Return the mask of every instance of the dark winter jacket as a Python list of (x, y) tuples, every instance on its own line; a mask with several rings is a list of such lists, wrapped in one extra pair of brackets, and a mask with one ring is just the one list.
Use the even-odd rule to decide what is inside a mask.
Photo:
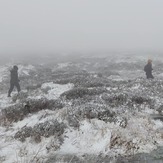
[(11, 72), (11, 78), (10, 82), (13, 83), (18, 83), (19, 81), (18, 77), (18, 73), (17, 69), (13, 69), (9, 72)]
[(145, 65), (144, 70), (146, 73), (147, 78), (154, 78), (152, 74), (152, 69), (153, 71), (152, 64), (151, 63), (147, 63), (149, 64)]

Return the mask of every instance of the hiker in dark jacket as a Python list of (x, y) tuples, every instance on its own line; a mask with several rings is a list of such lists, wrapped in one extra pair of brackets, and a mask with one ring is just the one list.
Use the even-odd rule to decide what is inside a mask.
[(11, 92), (13, 91), (14, 87), (16, 87), (18, 92), (19, 93), (21, 89), (20, 88), (18, 74), (18, 67), (17, 66), (13, 66), (13, 69), (9, 72), (11, 72), (10, 87), (10, 88), (8, 92), (8, 97), (11, 97)]
[(145, 65), (144, 70), (146, 73), (147, 80), (148, 79), (153, 79), (154, 78), (152, 74), (152, 69), (153, 71), (152, 65), (152, 61), (153, 60), (149, 59), (147, 64)]

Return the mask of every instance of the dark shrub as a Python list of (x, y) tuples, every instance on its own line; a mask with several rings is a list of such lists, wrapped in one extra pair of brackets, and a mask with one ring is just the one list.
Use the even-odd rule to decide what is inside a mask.
[(41, 84), (36, 84), (34, 85), (30, 85), (26, 86), (26, 88), (28, 91), (31, 90), (35, 90), (41, 87)]
[(125, 94), (121, 94), (113, 95), (103, 94), (102, 97), (103, 100), (108, 104), (113, 107), (114, 107), (125, 104), (127, 101), (127, 97), (129, 97)]
[(63, 93), (61, 96), (65, 96), (66, 98), (70, 100), (70, 99), (74, 99), (81, 98), (87, 95), (91, 95), (90, 96), (102, 94), (102, 93), (108, 91), (104, 88), (94, 88), (90, 89), (81, 87), (82, 88), (75, 88)]
[(106, 122), (111, 122), (112, 118), (115, 114), (109, 110), (105, 110), (107, 111), (99, 112), (98, 115), (98, 119), (101, 120), (105, 121)]
[(150, 103), (151, 101), (151, 100), (144, 97), (135, 96), (134, 95), (131, 99), (132, 102), (137, 104)]
[(38, 99), (40, 100), (33, 99), (26, 101), (25, 104), (16, 104), (12, 106), (6, 108), (2, 110), (2, 117), (6, 120), (3, 122), (7, 121), (9, 123), (16, 122), (22, 120), (26, 115), (30, 113), (34, 113), (40, 111), (40, 110), (49, 109), (51, 110), (60, 109), (64, 107), (64, 105), (61, 100), (49, 100), (45, 98), (43, 99)]
[(33, 127), (25, 127), (23, 128), (15, 134), (14, 138), (19, 140), (23, 142), (26, 138), (31, 137), (35, 140), (36, 143), (39, 143), (41, 140), (41, 136), (45, 137), (49, 137), (54, 135), (56, 136), (60, 136), (64, 133), (64, 129), (66, 128), (65, 124), (61, 123), (60, 123), (56, 120), (54, 121), (47, 121), (43, 123), (37, 124), (32, 128)]

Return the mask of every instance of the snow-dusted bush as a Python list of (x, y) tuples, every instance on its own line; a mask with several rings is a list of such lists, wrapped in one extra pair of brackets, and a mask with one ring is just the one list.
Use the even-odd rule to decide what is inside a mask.
[(99, 78), (100, 77), (107, 76), (108, 77), (112, 75), (120, 76), (118, 75), (120, 74), (116, 71), (111, 71), (106, 67), (102, 67), (97, 70), (99, 73), (97, 74)]
[(40, 82), (39, 84), (35, 84), (26, 86), (26, 88), (28, 91), (31, 90), (35, 90), (41, 87), (41, 86)]
[(23, 128), (15, 134), (14, 138), (19, 140), (23, 142), (26, 138), (30, 137), (37, 143), (39, 143), (41, 140), (41, 136), (45, 137), (56, 136), (61, 136), (63, 134), (66, 127), (64, 123), (60, 123), (56, 120), (54, 121), (47, 121), (43, 123), (37, 124), (32, 128), (33, 127), (25, 127)]
[(51, 140), (46, 146), (47, 153), (56, 151), (57, 150), (58, 150), (63, 143), (64, 141), (64, 137), (63, 136), (59, 136), (58, 138), (58, 136), (54, 136)]
[(3, 121), (1, 120), (1, 125), (5, 125), (10, 124), (10, 123), (19, 121), (23, 119), (28, 113), (25, 109), (24, 111), (24, 106), (21, 104), (16, 104), (12, 106), (10, 106), (2, 110), (2, 112), (1, 119), (3, 119)]
[(163, 105), (159, 106), (160, 107), (156, 110), (160, 113), (159, 114), (163, 115)]
[(114, 94), (110, 95), (105, 93), (106, 94), (103, 94), (101, 98), (110, 106), (113, 107), (119, 106), (125, 104), (127, 101), (128, 95), (126, 94), (120, 93), (122, 94)]
[(26, 101), (26, 100), (28, 96), (28, 92), (21, 92), (18, 94), (16, 94), (12, 96), (12, 101), (15, 102), (18, 100), (22, 102), (25, 101)]
[(82, 83), (82, 87), (88, 87), (86, 88), (93, 87), (101, 87), (105, 86), (105, 82), (104, 84), (102, 81), (95, 79), (90, 80), (86, 81), (88, 82)]
[(73, 83), (77, 88), (77, 86), (81, 86), (83, 82), (84, 83), (87, 82), (87, 76), (83, 75), (73, 75), (75, 76), (70, 77), (72, 76), (69, 76), (65, 78), (65, 77), (54, 80), (55, 83), (60, 84), (64, 84)]
[(58, 70), (52, 73), (53, 80), (58, 80), (58, 81), (62, 79), (67, 79), (71, 80), (71, 79), (75, 81), (76, 79), (81, 77), (85, 77), (89, 76), (89, 73), (87, 71), (81, 70), (75, 70), (75, 67), (71, 68), (73, 69)]
[(126, 163), (162, 163), (163, 161), (163, 149), (162, 147), (158, 147), (158, 148), (154, 150), (149, 153), (142, 153), (134, 154), (133, 152), (133, 155), (125, 156), (120, 156), (116, 159), (116, 163), (123, 163), (121, 162)]
[(79, 128), (80, 124), (79, 119), (77, 119), (77, 117), (70, 115), (68, 115), (67, 118), (68, 123), (70, 127)]
[(99, 112), (98, 115), (98, 119), (101, 120), (105, 121), (106, 122), (113, 122), (113, 118), (115, 114), (116, 113), (109, 111), (111, 110), (107, 110), (105, 111)]
[(115, 114), (111, 109), (104, 105), (101, 105), (97, 103), (83, 103), (82, 105), (78, 104), (80, 105), (70, 106), (72, 107), (68, 108), (66, 118), (67, 116), (67, 120), (70, 126), (77, 128), (80, 126), (80, 121), (81, 121), (86, 118), (86, 119), (90, 120), (95, 118), (106, 122), (113, 122)]
[(136, 143), (135, 145), (131, 140), (126, 140), (122, 137), (121, 136), (116, 134), (112, 134), (112, 136), (110, 142), (110, 149), (118, 148), (122, 148), (122, 146), (126, 147), (123, 149), (127, 150), (125, 151), (126, 153), (131, 152), (132, 149), (137, 149)]
[(44, 109), (48, 109), (52, 110), (59, 109), (63, 108), (64, 105), (61, 100), (57, 99), (58, 100), (51, 100), (44, 98), (40, 98), (42, 99), (32, 99), (28, 100), (25, 106), (29, 108), (31, 114), (32, 113), (37, 112)]
[(132, 99), (131, 100), (134, 105), (134, 103), (139, 104), (147, 103), (150, 104), (151, 103), (151, 99), (148, 99), (144, 97), (138, 96), (134, 96), (130, 98)]
[(128, 122), (126, 117), (118, 116), (114, 116), (111, 120), (111, 122), (113, 122), (123, 128), (127, 128), (126, 127), (128, 123)]
[(136, 63), (123, 61), (121, 62), (116, 62), (118, 63), (113, 62), (109, 62), (106, 68), (109, 70), (119, 70), (117, 71), (126, 70), (132, 70), (130, 71), (138, 70), (142, 70), (142, 68), (144, 65), (145, 64), (141, 61), (137, 62), (134, 62)]
[(58, 79), (53, 81), (55, 82), (53, 83), (60, 84), (65, 84), (72, 83), (72, 80), (70, 79)]
[(24, 142), (26, 138), (32, 136), (33, 133), (32, 130), (33, 132), (32, 127), (25, 127), (20, 130), (22, 131), (19, 131), (15, 134), (14, 138), (19, 140), (23, 142)]
[(47, 159), (46, 163), (56, 163), (54, 162), (59, 163), (82, 163), (83, 161), (84, 160), (75, 155), (63, 155), (65, 156), (61, 155), (55, 155), (51, 156), (51, 157)]
[(39, 111), (41, 110), (48, 109), (52, 110), (59, 109), (63, 108), (64, 105), (61, 100), (49, 100), (45, 98), (41, 99), (32, 99), (27, 101), (23, 103), (13, 105), (6, 108), (2, 110), (2, 116), (4, 120), (3, 122), (6, 123), (10, 123), (19, 121), (23, 119), (26, 115), (30, 113), (34, 113)]
[(90, 74), (86, 73), (80, 74), (75, 74), (77, 73), (73, 74), (71, 73), (70, 75), (69, 73), (68, 77), (66, 73), (65, 75), (63, 74), (54, 80), (54, 82), (58, 84), (62, 84), (73, 83), (75, 87), (100, 87), (105, 86), (105, 82), (104, 84), (102, 80), (101, 82), (101, 78), (98, 78), (94, 77)]
[(75, 88), (68, 91), (62, 94), (61, 96), (65, 96), (66, 98), (70, 100), (70, 99), (74, 99), (81, 98), (87, 95), (92, 96), (101, 94), (105, 92), (106, 92), (108, 91), (104, 88), (94, 88), (90, 89), (81, 87), (82, 88)]
[[(106, 155), (100, 154), (99, 155), (95, 154), (88, 154), (86, 153), (81, 156), (80, 155), (78, 156), (74, 154), (75, 155), (71, 154), (59, 155), (54, 155), (54, 154), (48, 158), (46, 162), (44, 163), (113, 163), (111, 162), (115, 163), (115, 160), (112, 158), (110, 158), (110, 155)], [(121, 163), (123, 162), (118, 162)]]

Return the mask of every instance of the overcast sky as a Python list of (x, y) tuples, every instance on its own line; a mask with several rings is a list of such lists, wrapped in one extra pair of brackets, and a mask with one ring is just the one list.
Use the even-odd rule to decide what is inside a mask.
[(89, 51), (115, 49), (142, 49), (163, 50), (163, 0), (0, 0), (0, 55), (9, 54), (32, 54), (39, 53), (43, 54), (50, 53), (54, 53), (57, 51), (67, 52), (76, 51)]

